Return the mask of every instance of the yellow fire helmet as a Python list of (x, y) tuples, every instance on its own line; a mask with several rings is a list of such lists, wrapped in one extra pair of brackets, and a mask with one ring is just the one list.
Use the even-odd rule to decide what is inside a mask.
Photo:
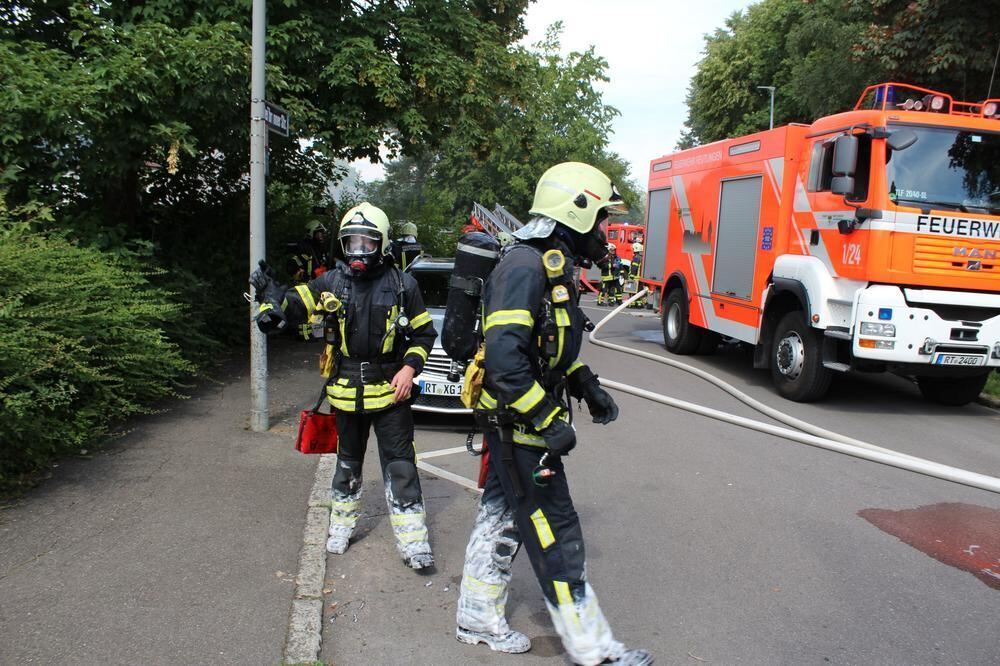
[(368, 202), (364, 202), (347, 211), (341, 221), (339, 237), (343, 243), (345, 237), (353, 234), (377, 236), (380, 241), (381, 254), (386, 254), (390, 253), (389, 238), (389, 221), (384, 211)]
[(407, 237), (411, 236), (415, 238), (418, 236), (418, 229), (417, 225), (412, 222), (407, 222), (402, 224), (400, 228), (400, 237)]
[(642, 252), (643, 250), (643, 246), (640, 242), (636, 242), (632, 244), (632, 248), (633, 252)]
[(312, 220), (306, 224), (306, 231), (310, 236), (314, 235), (317, 231), (327, 232), (327, 228), (321, 221), (317, 220)]
[(608, 177), (595, 167), (579, 162), (564, 162), (549, 168), (542, 176), (537, 185), (530, 214), (548, 217), (580, 233), (586, 233), (592, 230), (600, 210), (607, 209), (608, 213), (620, 214), (628, 211), (618, 190)]

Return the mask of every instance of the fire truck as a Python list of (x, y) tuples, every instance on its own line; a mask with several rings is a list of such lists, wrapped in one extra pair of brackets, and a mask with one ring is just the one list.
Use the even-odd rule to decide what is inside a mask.
[(623, 262), (630, 264), (634, 255), (633, 246), (636, 242), (643, 243), (644, 235), (644, 226), (627, 222), (608, 222), (606, 229), (606, 236), (609, 243), (615, 246), (617, 255)]
[(794, 401), (814, 401), (824, 397), (835, 372), (888, 371), (914, 378), (926, 399), (959, 406), (977, 398), (991, 371), (1000, 366), (1000, 98), (974, 103), (957, 101), (947, 94), (905, 84), (885, 83), (867, 87), (851, 111), (693, 148), (651, 160), (649, 174), (644, 281), (659, 302), (666, 348), (677, 354), (709, 353), (722, 336), (753, 345), (756, 368), (769, 369), (778, 393)]

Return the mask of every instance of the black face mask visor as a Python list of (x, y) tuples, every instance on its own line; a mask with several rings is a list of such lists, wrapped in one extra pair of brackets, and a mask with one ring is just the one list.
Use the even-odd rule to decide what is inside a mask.
[(585, 234), (574, 233), (575, 248), (577, 257), (577, 263), (584, 267), (588, 267), (593, 263), (600, 267), (607, 265), (609, 258), (607, 247), (607, 240), (604, 232), (600, 227), (608, 218), (607, 211), (603, 209), (598, 212), (593, 228)]

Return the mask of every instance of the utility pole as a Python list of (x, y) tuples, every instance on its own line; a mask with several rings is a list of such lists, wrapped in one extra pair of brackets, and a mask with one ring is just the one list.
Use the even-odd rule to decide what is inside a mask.
[(774, 125), (774, 104), (775, 86), (757, 86), (758, 89), (762, 89), (769, 90), (770, 94), (770, 118), (769, 129), (773, 129)]
[[(265, 55), (266, 9), (265, 0), (253, 0), (252, 9), (251, 117), (250, 126), (250, 239), (249, 254), (250, 273), (256, 269), (259, 261), (265, 258), (265, 169), (267, 128), (265, 122)], [(251, 377), (251, 428), (255, 433), (269, 430), (269, 420), (267, 382), (267, 345), (266, 338), (253, 321), (254, 303), (250, 304)]]

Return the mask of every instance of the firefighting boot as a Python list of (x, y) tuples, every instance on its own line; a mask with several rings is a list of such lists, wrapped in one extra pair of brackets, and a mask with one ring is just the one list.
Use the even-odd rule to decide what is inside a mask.
[(389, 504), (390, 518), (396, 542), (397, 549), (405, 564), (412, 569), (418, 570), (434, 566), (434, 558), (428, 539), (428, 531), (425, 524), (426, 517), (422, 501), (405, 506), (393, 503), (387, 492), (387, 499)]
[[(590, 664), (611, 663), (640, 665), (652, 662), (642, 661), (642, 657), (649, 657), (648, 653), (636, 650), (627, 651), (623, 644), (614, 639), (610, 626), (603, 615), (594, 592), (589, 583), (584, 583), (583, 590), (571, 591), (566, 584), (555, 580), (558, 602), (555, 606), (546, 598), (546, 604), (554, 625), (568, 655), (574, 664)], [(634, 659), (638, 661), (629, 661), (625, 659)]]
[(360, 514), (361, 492), (360, 487), (354, 494), (348, 494), (333, 490), (329, 531), (329, 537), (326, 544), (326, 551), (332, 554), (343, 554), (347, 550), (350, 538), (356, 526)]
[(631, 649), (624, 652), (620, 658), (613, 660), (606, 660), (601, 664), (615, 664), (619, 666), (648, 666), (654, 663), (654, 657), (648, 652), (641, 649)]
[(342, 554), (347, 550), (350, 538), (359, 520), (362, 489), (362, 464), (360, 460), (351, 460), (339, 455), (332, 485), (332, 497), (329, 536), (326, 546), (327, 553)]
[(492, 501), (481, 503), (467, 548), (456, 618), (457, 623), (456, 638), (461, 642), (473, 645), (484, 642), (491, 650), (509, 653), (522, 653), (531, 649), (530, 639), (524, 634), (510, 629), (505, 616), (512, 562), (520, 544), (520, 537), (513, 520), (513, 513), (507, 506), (506, 501), (502, 496)]
[(476, 632), (460, 627), (456, 627), (456, 639), (460, 642), (472, 645), (484, 643), (493, 651), (515, 654), (523, 653), (529, 651), (531, 647), (530, 639), (523, 633), (508, 629), (506, 633), (501, 635), (483, 632)]
[(385, 470), (385, 496), (398, 552), (407, 566), (416, 570), (433, 567), (434, 560), (428, 537), (425, 512), (415, 465), (408, 460), (397, 460), (389, 463)]

